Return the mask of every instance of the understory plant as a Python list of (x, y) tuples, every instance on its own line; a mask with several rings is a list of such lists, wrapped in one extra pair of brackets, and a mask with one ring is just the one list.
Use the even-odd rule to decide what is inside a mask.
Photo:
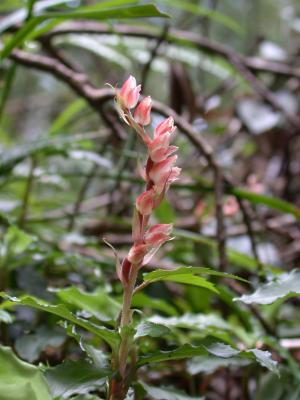
[(136, 199), (133, 213), (132, 232), (132, 239), (133, 243), (127, 255), (120, 264), (117, 255), (117, 274), (123, 286), (123, 302), (119, 325), (121, 339), (119, 348), (113, 359), (113, 370), (117, 372), (118, 376), (110, 381), (110, 400), (124, 399), (135, 369), (135, 345), (132, 339), (132, 331), (130, 327), (132, 320), (131, 302), (134, 292), (140, 290), (136, 285), (139, 271), (147, 264), (158, 250), (166, 241), (171, 240), (172, 224), (151, 224), (151, 215), (153, 211), (163, 200), (171, 184), (178, 179), (181, 169), (175, 166), (177, 158), (176, 152), (177, 147), (170, 144), (175, 132), (174, 119), (170, 116), (157, 125), (151, 135), (145, 128), (151, 121), (151, 97), (147, 96), (138, 104), (142, 85), (137, 85), (134, 77), (130, 76), (118, 92), (116, 98), (117, 107), (122, 118), (135, 132), (146, 146), (147, 152), (147, 159), (144, 167), (140, 168), (140, 172), (145, 184), (145, 190)]

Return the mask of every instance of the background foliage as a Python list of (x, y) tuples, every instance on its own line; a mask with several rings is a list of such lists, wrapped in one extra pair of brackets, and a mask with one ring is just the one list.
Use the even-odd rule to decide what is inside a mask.
[(175, 224), (174, 238), (151, 263), (140, 278), (146, 288), (134, 296), (135, 318), (134, 337), (139, 346), (137, 382), (128, 394), (128, 399), (247, 399), (300, 400), (300, 322), (299, 311), (300, 276), (297, 269), (300, 257), (299, 125), (299, 54), (300, 6), (297, 0), (184, 1), (172, 0), (148, 1), (2, 0), (0, 6), (1, 57), (0, 132), (0, 218), (1, 228), (0, 271), (1, 301), (0, 400), (63, 399), (91, 400), (106, 397), (106, 380), (110, 375), (109, 354), (117, 348), (120, 338), (114, 329), (120, 310), (121, 286), (116, 277), (113, 253), (102, 241), (103, 236), (124, 256), (129, 247), (132, 205), (142, 186), (136, 166), (137, 159), (143, 160), (143, 149), (132, 133), (123, 126), (115, 112), (112, 89), (105, 85), (119, 86), (132, 73), (143, 85), (143, 92), (155, 98), (153, 126), (171, 112), (178, 127), (179, 164), (183, 169), (182, 179), (169, 192), (170, 204), (164, 201), (156, 211), (157, 222)]

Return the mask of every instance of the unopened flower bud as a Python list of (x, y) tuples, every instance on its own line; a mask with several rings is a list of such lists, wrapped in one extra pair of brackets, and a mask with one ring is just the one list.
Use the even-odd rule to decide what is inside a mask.
[(162, 181), (161, 180), (167, 175), (171, 173), (172, 168), (175, 163), (177, 159), (176, 155), (169, 157), (162, 161), (158, 163), (154, 164), (149, 173), (149, 175), (152, 180), (155, 184)]
[(122, 86), (117, 96), (119, 102), (120, 102), (121, 106), (130, 109), (136, 106), (137, 103), (139, 98), (139, 94), (141, 89), (141, 85), (136, 86), (136, 79), (132, 76), (130, 76), (125, 82)]
[(148, 250), (148, 246), (145, 244), (142, 244), (138, 245), (134, 245), (130, 250), (127, 257), (130, 263), (131, 262), (133, 264), (137, 264), (141, 263)]
[(149, 124), (151, 119), (151, 113), (152, 101), (150, 96), (146, 96), (140, 103), (135, 110), (134, 114), (134, 118), (137, 124), (144, 125), (144, 126)]
[(139, 195), (137, 199), (136, 200), (136, 207), (139, 212), (143, 215), (150, 215), (153, 209), (154, 205), (154, 192), (151, 188), (150, 190), (146, 191)]
[(159, 124), (157, 126), (154, 131), (154, 138), (164, 135), (167, 133), (173, 133), (176, 128), (174, 125), (174, 121), (173, 117), (170, 116)]
[(148, 229), (145, 235), (145, 242), (150, 245), (153, 246), (158, 246), (164, 243), (170, 239), (170, 235), (172, 228), (172, 224), (156, 224)]

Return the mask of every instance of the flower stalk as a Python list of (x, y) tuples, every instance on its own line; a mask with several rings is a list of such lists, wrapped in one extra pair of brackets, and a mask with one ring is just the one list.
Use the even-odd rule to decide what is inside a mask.
[[(134, 367), (135, 358), (130, 359), (130, 354), (134, 353), (131, 324), (132, 320), (132, 313), (131, 306), (133, 294), (135, 289), (139, 270), (148, 263), (161, 246), (170, 239), (172, 224), (157, 224), (149, 226), (150, 218), (153, 211), (161, 202), (165, 196), (172, 182), (178, 179), (181, 169), (175, 166), (177, 156), (172, 154), (178, 149), (170, 144), (176, 128), (172, 117), (167, 118), (155, 128), (152, 136), (145, 130), (145, 126), (149, 125), (151, 121), (151, 109), (152, 101), (150, 96), (145, 97), (138, 105), (141, 88), (141, 85), (137, 85), (134, 77), (130, 76), (117, 93), (116, 98), (116, 104), (121, 117), (137, 134), (146, 146), (148, 155), (145, 166), (141, 172), (142, 177), (145, 182), (145, 190), (136, 198), (132, 227), (132, 234), (133, 244), (127, 255), (121, 263), (117, 260), (117, 274), (123, 286), (123, 303), (119, 326), (121, 340), (118, 352), (113, 361), (113, 367), (118, 376), (110, 381), (110, 400), (120, 400), (125, 399)], [(136, 108), (132, 115), (131, 111), (132, 108)]]

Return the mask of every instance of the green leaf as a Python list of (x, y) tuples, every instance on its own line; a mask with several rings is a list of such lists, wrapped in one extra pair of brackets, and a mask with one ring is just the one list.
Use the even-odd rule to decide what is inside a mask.
[(90, 363), (82, 360), (80, 361), (67, 361), (62, 364), (50, 369), (46, 371), (45, 375), (53, 397), (55, 398), (60, 396), (64, 399), (68, 398), (75, 394), (83, 394), (88, 393), (96, 389), (105, 384), (107, 377), (112, 373), (108, 370), (101, 370)]
[(15, 343), (15, 349), (19, 356), (23, 359), (30, 362), (36, 361), (39, 357), (41, 352), (48, 346), (55, 347), (59, 347), (65, 342), (66, 336), (60, 332), (54, 330), (48, 327), (43, 326), (37, 329), (36, 333), (32, 334), (27, 334), (23, 336), (18, 337)]
[[(200, 361), (204, 356), (206, 357), (211, 353), (216, 365), (216, 358), (229, 360), (233, 358), (235, 359), (234, 363), (236, 363), (236, 357), (243, 359), (254, 360), (273, 372), (278, 373), (276, 361), (272, 360), (270, 352), (256, 349), (252, 349), (244, 351), (240, 351), (222, 343), (216, 343), (209, 346), (192, 346), (188, 344), (174, 350), (168, 351), (161, 351), (147, 356), (141, 357), (137, 364), (138, 367), (147, 364), (158, 362), (176, 360), (196, 357), (200, 357)], [(222, 363), (225, 365), (229, 365), (231, 363)], [(193, 370), (195, 373), (195, 366)], [(210, 364), (209, 367), (213, 367)]]
[(115, 332), (104, 327), (102, 327), (90, 322), (87, 320), (76, 316), (72, 313), (63, 305), (53, 305), (39, 299), (37, 299), (31, 296), (26, 296), (19, 298), (9, 296), (5, 293), (0, 293), (0, 297), (1, 296), (8, 300), (4, 303), (2, 303), (2, 308), (7, 308), (18, 305), (31, 307), (61, 317), (61, 318), (81, 327), (94, 334), (106, 342), (113, 350), (117, 349), (119, 342), (119, 335)]
[(132, 303), (132, 306), (138, 308), (149, 308), (160, 311), (166, 314), (171, 316), (175, 316), (179, 314), (178, 313), (176, 309), (171, 305), (162, 299), (147, 296), (145, 293), (139, 292), (134, 295)]
[(149, 321), (141, 321), (136, 328), (136, 332), (134, 336), (134, 339), (136, 339), (147, 336), (156, 337), (161, 337), (167, 335), (171, 333), (169, 328), (167, 326)]
[(158, 315), (153, 316), (149, 318), (150, 321), (170, 328), (172, 327), (204, 331), (208, 329), (229, 330), (230, 328), (228, 324), (220, 317), (212, 313), (208, 314), (197, 314), (187, 313), (180, 316), (167, 317), (163, 317)]
[(218, 276), (219, 277), (230, 278), (242, 281), (247, 282), (246, 280), (235, 275), (221, 272), (213, 270), (209, 268), (203, 267), (192, 267), (181, 267), (174, 269), (170, 270), (158, 269), (149, 273), (143, 274), (144, 281), (152, 281), (161, 280), (161, 278), (172, 275), (184, 275), (188, 274), (195, 275), (201, 274)]
[(240, 351), (228, 345), (221, 343), (217, 343), (205, 348), (209, 353), (215, 356), (223, 358), (229, 358), (239, 356), (243, 358), (254, 359), (260, 364), (264, 367), (270, 370), (271, 372), (278, 373), (277, 362), (271, 358), (271, 353), (268, 351), (264, 351), (257, 349), (251, 349), (244, 351)]
[(184, 11), (189, 12), (195, 15), (211, 19), (211, 20), (221, 24), (231, 30), (237, 33), (241, 34), (245, 32), (244, 28), (236, 21), (226, 15), (219, 12), (218, 11), (203, 7), (202, 6), (188, 1), (172, 0), (159, 0), (160, 3), (171, 6), (173, 8), (177, 8)]
[(229, 358), (237, 355), (241, 352), (240, 351), (230, 346), (223, 343), (216, 343), (206, 348), (210, 354), (212, 354), (215, 356), (225, 358)]
[(44, 400), (52, 400), (47, 383), (39, 369), (35, 366), (29, 364), (17, 358), (16, 356), (10, 348), (1, 346), (0, 349), (0, 400)]
[(87, 102), (83, 99), (79, 98), (74, 101), (68, 105), (65, 109), (54, 121), (51, 126), (49, 131), (49, 135), (55, 135), (59, 132), (72, 120), (74, 116), (87, 107)]
[(248, 353), (252, 353), (257, 361), (264, 367), (268, 369), (272, 372), (278, 374), (277, 366), (277, 362), (271, 358), (271, 353), (267, 351), (263, 351), (258, 349), (252, 349), (248, 351)]
[(249, 365), (251, 361), (247, 359), (243, 359), (239, 357), (221, 358), (210, 354), (209, 356), (201, 356), (195, 357), (188, 361), (187, 365), (187, 369), (188, 373), (192, 375), (196, 375), (200, 373), (210, 374), (214, 372), (220, 368), (237, 367), (241, 367)]
[(254, 193), (240, 188), (231, 188), (230, 192), (240, 198), (249, 200), (252, 204), (261, 204), (265, 205), (270, 208), (286, 213), (294, 215), (298, 219), (300, 219), (300, 208), (284, 200), (274, 197), (272, 197), (261, 194)]
[(283, 274), (275, 278), (270, 282), (259, 287), (253, 294), (247, 295), (233, 299), (236, 301), (241, 301), (247, 304), (257, 303), (258, 304), (270, 304), (276, 301), (276, 300), (284, 298), (288, 296), (290, 297), (300, 295), (300, 270), (294, 270), (286, 274)]
[(159, 11), (154, 5), (148, 4), (146, 5), (128, 6), (104, 9), (96, 11), (92, 10), (84, 11), (86, 10), (77, 10), (70, 12), (50, 12), (31, 18), (13, 37), (4, 47), (1, 52), (1, 58), (8, 57), (15, 47), (20, 46), (39, 24), (50, 19), (56, 19), (63, 22), (70, 19), (89, 19), (96, 20), (119, 19), (154, 17), (168, 17), (168, 15)]
[(192, 397), (187, 395), (172, 388), (164, 387), (156, 387), (148, 385), (145, 383), (140, 381), (139, 383), (143, 388), (147, 394), (147, 397), (149, 397), (154, 400), (204, 400), (204, 398), (202, 397)]
[(75, 306), (80, 309), (88, 312), (95, 317), (101, 321), (107, 321), (116, 320), (121, 310), (121, 305), (105, 292), (103, 290), (99, 289), (94, 292), (90, 293), (86, 292), (75, 287), (70, 287), (62, 289), (56, 291), (56, 295), (64, 302), (71, 305)]
[(16, 226), (11, 225), (8, 229), (4, 237), (3, 243), (8, 253), (16, 255), (23, 253), (30, 245), (32, 243), (36, 241), (38, 239), (34, 236), (30, 235)]
[(150, 273), (143, 274), (144, 281), (147, 282), (152, 283), (160, 281), (169, 281), (191, 285), (201, 287), (207, 289), (216, 293), (218, 293), (218, 291), (212, 283), (201, 277), (196, 276), (190, 269), (189, 267), (180, 268), (173, 270), (163, 270), (159, 269)]
[(205, 350), (203, 346), (193, 346), (187, 344), (174, 350), (168, 351), (160, 351), (156, 353), (145, 356), (140, 358), (137, 364), (137, 367), (140, 367), (144, 365), (159, 362), (176, 360), (189, 358), (200, 355), (207, 355), (207, 351)]

